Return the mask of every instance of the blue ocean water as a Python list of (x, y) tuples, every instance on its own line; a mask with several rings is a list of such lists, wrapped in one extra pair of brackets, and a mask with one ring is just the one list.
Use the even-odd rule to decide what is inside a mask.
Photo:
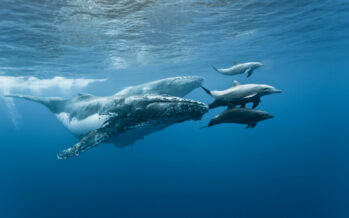
[[(349, 54), (349, 2), (345, 0), (304, 1), (250, 0), (243, 1), (207, 0), (170, 1), (130, 0), (117, 1), (107, 0), (70, 1), (24, 0), (13, 1), (0, 0), (0, 94), (18, 93), (31, 95), (72, 97), (81, 91), (101, 96), (113, 94), (127, 86), (178, 75), (197, 75), (205, 78), (204, 85), (212, 89), (224, 89), (232, 86), (234, 78), (242, 83), (262, 83), (272, 85), (282, 90), (281, 94), (264, 97), (259, 108), (272, 114), (276, 118), (259, 123), (254, 129), (245, 130), (243, 125), (227, 124), (201, 130), (221, 109), (215, 109), (206, 114), (201, 121), (176, 124), (164, 130), (150, 135), (128, 147), (120, 149), (108, 144), (103, 144), (86, 152), (77, 158), (62, 160), (56, 158), (56, 152), (75, 144), (77, 140), (63, 126), (47, 108), (32, 102), (0, 98), (0, 218), (47, 217), (257, 217), (280, 218), (309, 217), (344, 218), (349, 217), (349, 130), (348, 126), (349, 116), (348, 60)], [(247, 79), (245, 75), (223, 76), (213, 71), (211, 66), (228, 67), (235, 62), (259, 61), (266, 64)], [(207, 103), (213, 99), (198, 88), (186, 97)], [(104, 83), (95, 79), (107, 79)]]

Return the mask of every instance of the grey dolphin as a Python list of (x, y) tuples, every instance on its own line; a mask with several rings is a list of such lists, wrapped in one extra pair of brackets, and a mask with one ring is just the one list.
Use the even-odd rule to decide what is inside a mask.
[(215, 70), (220, 73), (226, 75), (232, 75), (243, 74), (247, 74), (247, 77), (250, 77), (255, 69), (264, 66), (262, 63), (258, 62), (249, 62), (245, 63), (238, 64), (240, 63), (238, 63), (229, 68), (223, 69), (224, 68), (218, 69), (216, 67), (212, 66), (214, 70)]
[(281, 91), (271, 86), (263, 84), (241, 84), (234, 80), (234, 86), (228, 89), (220, 91), (211, 91), (206, 88), (202, 86), (203, 90), (210, 95), (215, 98), (215, 101), (209, 105), (210, 109), (220, 106), (236, 107), (236, 105), (240, 105), (244, 108), (246, 103), (253, 102), (253, 108), (257, 107), (261, 100), (259, 99), (263, 96), (276, 93), (280, 93)]
[(233, 108), (224, 111), (213, 118), (209, 123), (208, 127), (224, 123), (230, 123), (247, 124), (247, 128), (254, 128), (257, 124), (259, 122), (264, 120), (273, 118), (273, 116), (266, 112), (258, 110), (243, 108)]

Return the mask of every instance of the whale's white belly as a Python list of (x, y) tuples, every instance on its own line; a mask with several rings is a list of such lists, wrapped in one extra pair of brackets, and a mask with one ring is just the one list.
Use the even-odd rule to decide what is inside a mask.
[(63, 113), (56, 114), (56, 116), (70, 132), (74, 134), (75, 137), (81, 138), (91, 131), (97, 129), (102, 126), (102, 125), (106, 120), (108, 116), (106, 115), (101, 115), (97, 113), (90, 116), (84, 119), (80, 120), (74, 117), (70, 120), (68, 113), (62, 112)]

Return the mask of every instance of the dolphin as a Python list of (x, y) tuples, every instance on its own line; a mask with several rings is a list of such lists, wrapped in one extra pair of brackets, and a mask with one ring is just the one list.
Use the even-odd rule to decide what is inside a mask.
[(250, 77), (255, 69), (264, 66), (262, 63), (258, 62), (249, 62), (245, 63), (240, 63), (242, 64), (237, 63), (231, 67), (229, 68), (223, 69), (225, 68), (217, 69), (216, 67), (212, 66), (214, 70), (215, 70), (220, 73), (226, 75), (231, 75), (244, 74), (242, 73), (247, 74), (247, 77)]
[(246, 130), (248, 128), (254, 128), (257, 124), (258, 122), (269, 119), (274, 118), (274, 117), (267, 112), (262, 111), (258, 110), (243, 108), (233, 108), (224, 111), (213, 118), (209, 123), (207, 127), (209, 127), (220, 124), (225, 123), (230, 123), (247, 124)]
[[(8, 95), (4, 97), (12, 97), (24, 99), (36, 102), (45, 105), (63, 124), (74, 136), (82, 140), (84, 144), (84, 148), (92, 146), (86, 144), (87, 140), (93, 144), (98, 143), (93, 146), (105, 141), (111, 137), (102, 137), (104, 140), (97, 140), (101, 135), (102, 128), (114, 129), (107, 124), (113, 123), (117, 124), (120, 131), (116, 134), (108, 134), (108, 136), (117, 135), (120, 140), (112, 140), (114, 145), (122, 147), (132, 144), (139, 139), (146, 135), (175, 123), (196, 118), (197, 116), (190, 116), (190, 112), (196, 112), (204, 114), (208, 107), (202, 103), (181, 98), (180, 97), (189, 93), (194, 89), (200, 86), (203, 80), (201, 77), (174, 77), (143, 84), (138, 86), (129, 87), (111, 96), (99, 97), (85, 93), (81, 93), (76, 97), (72, 99), (67, 99), (59, 97), (43, 97), (20, 95)], [(73, 152), (76, 156), (86, 149), (78, 149)], [(72, 156), (66, 153), (63, 155), (58, 155), (59, 159)], [(93, 136), (98, 142), (92, 142), (91, 136), (92, 132), (98, 136)], [(132, 120), (132, 117), (140, 122), (134, 121), (127, 124), (126, 120)], [(127, 130), (133, 130), (134, 134), (127, 135), (125, 132), (132, 132)], [(179, 96), (169, 96), (170, 94)], [(157, 117), (152, 116), (157, 113)], [(83, 140), (86, 136), (90, 137)]]
[(238, 81), (234, 80), (234, 86), (228, 89), (221, 91), (211, 91), (206, 88), (201, 86), (203, 90), (211, 96), (215, 98), (215, 101), (209, 105), (210, 109), (221, 106), (235, 107), (236, 105), (240, 105), (244, 108), (246, 103), (253, 102), (253, 109), (257, 107), (261, 101), (260, 98), (263, 96), (276, 93), (280, 93), (282, 91), (271, 86), (263, 84), (240, 84)]

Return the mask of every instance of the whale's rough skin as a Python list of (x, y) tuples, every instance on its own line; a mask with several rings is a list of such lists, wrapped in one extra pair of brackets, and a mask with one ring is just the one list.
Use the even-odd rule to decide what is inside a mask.
[(258, 122), (269, 119), (273, 118), (274, 117), (267, 112), (266, 112), (258, 110), (243, 108), (234, 108), (223, 111), (212, 119), (207, 127), (209, 127), (220, 124), (225, 123), (230, 123), (247, 124), (247, 128), (254, 128), (257, 124)]
[[(164, 128), (174, 123), (181, 122), (185, 120), (196, 119), (198, 116), (191, 110), (204, 114), (207, 110), (207, 106), (202, 103), (177, 97), (171, 97), (167, 95), (179, 96), (182, 97), (201, 85), (203, 78), (194, 76), (186, 77), (177, 77), (169, 78), (127, 88), (119, 92), (112, 96), (103, 97), (99, 97), (88, 94), (80, 94), (76, 97), (72, 99), (66, 99), (58, 97), (42, 97), (19, 95), (9, 95), (6, 97), (13, 97), (25, 99), (43, 104), (50, 109), (69, 131), (70, 131), (78, 138), (83, 140), (69, 152), (64, 152), (58, 157), (63, 158), (71, 156), (70, 154), (76, 155), (90, 147), (98, 144), (103, 141), (112, 143), (117, 146), (122, 147), (132, 144), (143, 136)], [(156, 116), (151, 116), (161, 109), (163, 108), (162, 112)], [(146, 120), (137, 120), (137, 117), (141, 117)], [(111, 125), (117, 123), (117, 127)]]
[(262, 63), (258, 62), (248, 62), (246, 63), (236, 64), (229, 68), (223, 69), (224, 68), (218, 69), (216, 67), (212, 66), (214, 70), (215, 70), (220, 73), (226, 75), (232, 75), (243, 74), (247, 74), (247, 77), (250, 77), (255, 69), (264, 66)]
[(204, 104), (196, 101), (177, 97), (163, 96), (130, 96), (132, 97), (121, 98), (117, 98), (102, 107), (100, 111), (101, 114), (107, 114), (106, 120), (101, 127), (90, 132), (84, 137), (74, 146), (58, 153), (58, 158), (63, 159), (78, 155), (87, 149), (106, 141), (115, 141), (117, 146), (126, 146), (133, 143), (137, 140), (143, 138), (144, 136), (167, 127), (173, 124), (189, 120), (199, 120), (208, 111), (208, 107)]

